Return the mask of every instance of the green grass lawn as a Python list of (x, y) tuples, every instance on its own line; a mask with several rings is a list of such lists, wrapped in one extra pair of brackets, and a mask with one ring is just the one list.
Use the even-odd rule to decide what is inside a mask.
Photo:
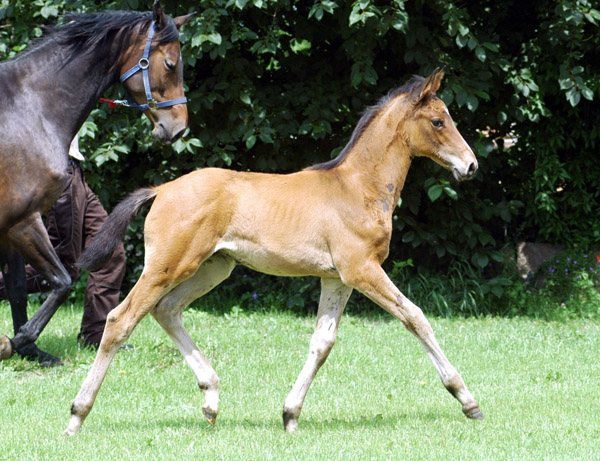
[[(598, 459), (600, 451), (600, 324), (590, 320), (572, 320), (561, 324), (525, 319), (430, 319), (440, 343), (478, 401), (487, 419), (478, 422), (465, 419), (458, 402), (444, 389), (420, 345), (399, 322), (385, 315), (344, 315), (336, 345), (306, 397), (298, 434), (284, 434), (281, 419), (282, 404), (305, 360), (315, 318), (279, 311), (248, 312), (233, 308), (226, 314), (194, 309), (185, 313), (185, 323), (194, 339), (213, 364), (221, 380), (220, 413), (214, 428), (200, 415), (203, 398), (193, 376), (171, 341), (151, 318), (144, 319), (129, 341), (136, 349), (118, 352), (92, 411), (79, 434), (71, 438), (61, 435), (68, 422), (69, 408), (93, 360), (94, 352), (79, 348), (75, 340), (82, 309), (64, 305), (38, 340), (39, 347), (63, 357), (65, 366), (42, 370), (36, 364), (15, 357), (0, 364), (0, 417), (5, 426), (0, 432), (0, 459), (88, 459), (92, 460), (159, 459), (445, 459)], [(12, 332), (9, 307), (0, 303), (0, 333)]]

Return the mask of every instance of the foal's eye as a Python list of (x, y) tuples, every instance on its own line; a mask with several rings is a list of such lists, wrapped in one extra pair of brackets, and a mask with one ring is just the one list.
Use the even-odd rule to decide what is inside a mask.
[(441, 119), (435, 119), (431, 121), (431, 122), (433, 126), (438, 128), (443, 126), (444, 123), (443, 122)]
[(165, 60), (164, 63), (166, 68), (170, 71), (174, 71), (176, 66), (172, 62)]

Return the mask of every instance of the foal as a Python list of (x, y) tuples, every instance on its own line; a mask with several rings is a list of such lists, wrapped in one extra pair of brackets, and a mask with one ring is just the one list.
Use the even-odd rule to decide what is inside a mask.
[(284, 404), (283, 421), (286, 432), (296, 431), (305, 395), (319, 368), (325, 361), (335, 341), (340, 318), (353, 288), (362, 293), (401, 321), (419, 340), (432, 361), (444, 385), (462, 404), (462, 411), (470, 418), (480, 419), (484, 416), (459, 374), (445, 356), (420, 308), (408, 300), (393, 284), (380, 266), (389, 253), (393, 210), (399, 198), (413, 156), (427, 156), (451, 171), (457, 180), (469, 179), (477, 169), (477, 162), (472, 151), (459, 133), (444, 103), (435, 96), (444, 73), (437, 69), (426, 79), (417, 77), (383, 98), (361, 118), (347, 146), (336, 159), (290, 175), (262, 174), (209, 168), (193, 172), (158, 187), (139, 189), (117, 206), (83, 258), (82, 264), (89, 267), (101, 264), (123, 237), (129, 221), (145, 203), (154, 201), (145, 221), (145, 265), (142, 275), (125, 300), (110, 313), (96, 359), (72, 405), (67, 435), (76, 433), (90, 411), (112, 358), (142, 318), (150, 312), (179, 348), (196, 377), (205, 397), (203, 413), (213, 425), (217, 416), (219, 379), (214, 370), (186, 332), (181, 318), (184, 308), (228, 277), (237, 263), (262, 272), (284, 276), (317, 276), (321, 278), (321, 294), (315, 331), (310, 342), (308, 358)]

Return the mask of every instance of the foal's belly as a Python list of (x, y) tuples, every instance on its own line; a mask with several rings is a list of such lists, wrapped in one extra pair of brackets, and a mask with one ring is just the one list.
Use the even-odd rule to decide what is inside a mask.
[(288, 245), (277, 247), (261, 245), (253, 242), (240, 240), (236, 241), (220, 241), (213, 253), (222, 252), (233, 258), (237, 263), (263, 273), (279, 276), (313, 276), (328, 277), (337, 276), (337, 270), (329, 253), (312, 246), (303, 245), (299, 242)]

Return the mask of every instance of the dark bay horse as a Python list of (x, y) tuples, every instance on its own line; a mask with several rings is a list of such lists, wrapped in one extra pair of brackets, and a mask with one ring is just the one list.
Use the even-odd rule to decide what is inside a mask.
[[(160, 141), (171, 143), (179, 137), (187, 127), (188, 116), (184, 95), (182, 65), (178, 30), (193, 14), (172, 19), (164, 13), (160, 3), (156, 1), (152, 12), (108, 11), (89, 15), (75, 14), (66, 16), (63, 24), (50, 29), (38, 42), (13, 59), (0, 63), (0, 264), (4, 276), (12, 309), (15, 335), (12, 340), (5, 336), (0, 337), (0, 360), (8, 358), (16, 351), (45, 360), (59, 360), (42, 352), (33, 344), (54, 313), (67, 297), (71, 279), (55, 253), (40, 216), (52, 206), (66, 186), (68, 153), (71, 141), (103, 93), (120, 79), (135, 101), (127, 104), (143, 110), (153, 124), (153, 135)], [(23, 263), (23, 256), (52, 286), (49, 296), (31, 320), (27, 321)]]
[(178, 347), (196, 377), (205, 397), (203, 413), (213, 425), (218, 411), (219, 377), (187, 333), (182, 322), (182, 311), (193, 301), (206, 293), (228, 277), (237, 263), (263, 272), (283, 276), (317, 276), (321, 278), (321, 294), (315, 331), (310, 342), (308, 359), (284, 404), (283, 421), (286, 432), (296, 431), (305, 396), (318, 370), (325, 361), (335, 341), (342, 312), (353, 289), (362, 293), (401, 321), (420, 340), (448, 391), (459, 400), (466, 417), (479, 419), (483, 416), (476, 401), (438, 344), (431, 327), (421, 310), (404, 296), (382, 270), (381, 264), (388, 255), (393, 211), (398, 200), (413, 156), (426, 156), (450, 170), (457, 180), (469, 179), (477, 170), (477, 159), (457, 129), (445, 105), (436, 95), (443, 73), (438, 70), (427, 78), (415, 78), (382, 99), (361, 118), (348, 144), (338, 157), (326, 163), (289, 175), (263, 174), (209, 168), (190, 173), (162, 186), (137, 190), (117, 206), (82, 257), (82, 264), (92, 267), (102, 264), (123, 237), (130, 219), (143, 205), (153, 201), (145, 222), (145, 265), (141, 277), (123, 302), (109, 314), (95, 361), (72, 405), (67, 434), (76, 433), (91, 410), (104, 377), (116, 352), (144, 316), (151, 313)]

